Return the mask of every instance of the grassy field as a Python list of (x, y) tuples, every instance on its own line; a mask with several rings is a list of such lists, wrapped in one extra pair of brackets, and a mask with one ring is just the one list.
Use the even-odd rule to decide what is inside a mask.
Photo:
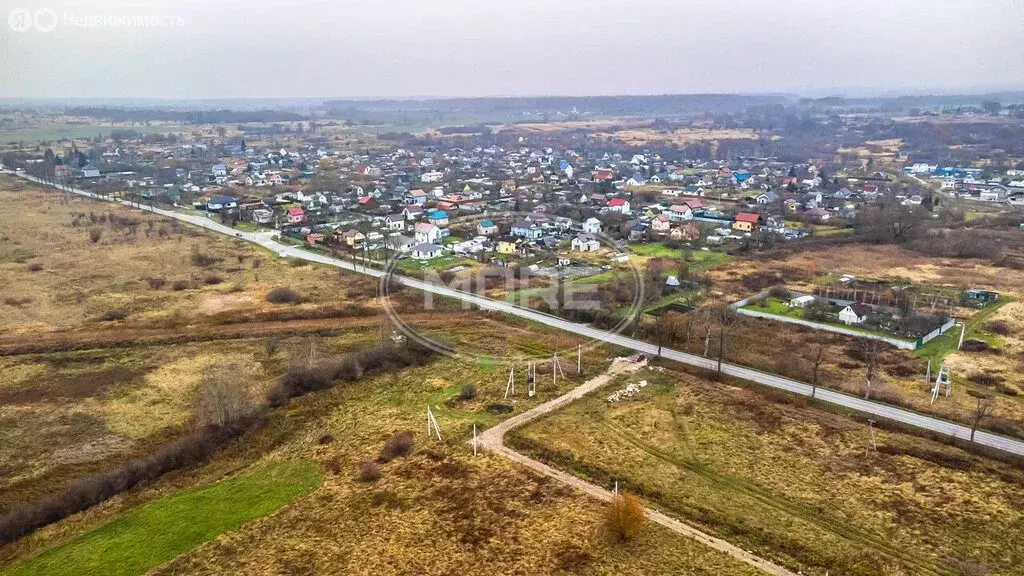
[(254, 317), (279, 309), (264, 298), (275, 286), (290, 286), (306, 299), (299, 309), (355, 303), (373, 305), (375, 285), (348, 296), (350, 286), (364, 287), (366, 281), (339, 274), (337, 270), (306, 265), (293, 266), (251, 244), (218, 235), (208, 235), (174, 221), (122, 207), (75, 197), (64, 203), (63, 197), (3, 176), (0, 180), (0, 200), (6, 208), (0, 212), (0, 331), (35, 332), (84, 328), (121, 328), (128, 326), (182, 325), (208, 321), (210, 316), (234, 313)]
[[(653, 371), (629, 379), (647, 379), (650, 385), (634, 398), (610, 405), (599, 392), (514, 434), (513, 444), (535, 456), (605, 486), (619, 480), (620, 488), (639, 492), (653, 505), (735, 543), (807, 574), (887, 575), (902, 574), (1022, 574), (1024, 557), (1014, 543), (1024, 532), (1020, 470), (963, 453), (957, 449), (907, 435), (875, 430), (878, 449), (873, 449), (866, 424), (797, 404), (783, 404), (748, 390), (702, 381), (689, 375)], [(621, 388), (627, 380), (619, 380), (607, 389)]]
[(97, 529), (82, 535), (59, 547), (19, 563), (3, 573), (10, 576), (45, 574), (52, 576), (90, 574), (120, 575), (127, 576), (145, 573), (202, 543), (275, 511), (298, 496), (314, 489), (322, 480), (319, 467), (315, 463), (305, 460), (267, 462), (253, 467), (242, 474), (219, 482), (160, 498), (132, 510)]

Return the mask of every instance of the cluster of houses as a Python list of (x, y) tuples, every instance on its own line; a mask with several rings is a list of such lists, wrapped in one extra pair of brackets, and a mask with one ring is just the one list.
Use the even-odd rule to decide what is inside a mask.
[(936, 181), (941, 189), (961, 198), (996, 203), (1006, 203), (1016, 206), (1024, 206), (1024, 170), (1011, 169), (1001, 173), (975, 168), (942, 167), (925, 163), (916, 163), (904, 168), (907, 174)]

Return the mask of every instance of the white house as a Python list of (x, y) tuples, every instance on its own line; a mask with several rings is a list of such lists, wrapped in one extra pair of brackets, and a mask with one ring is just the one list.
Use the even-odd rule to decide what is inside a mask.
[(443, 249), (439, 246), (429, 243), (421, 243), (412, 247), (411, 252), (414, 259), (424, 260), (436, 258), (442, 254)]
[(442, 181), (444, 176), (443, 172), (435, 171), (425, 172), (425, 173), (421, 175), (421, 182), (426, 183), (434, 183)]
[(582, 226), (582, 230), (584, 234), (597, 234), (601, 233), (601, 222), (597, 218), (591, 217), (584, 222)]
[(866, 321), (871, 309), (867, 306), (859, 303), (855, 303), (845, 307), (839, 314), (840, 321), (847, 325), (860, 324)]
[(405, 215), (401, 213), (388, 215), (385, 220), (388, 230), (393, 231), (402, 231), (405, 227)]
[(811, 295), (804, 295), (791, 299), (789, 306), (799, 308), (804, 308), (810, 304), (815, 300), (815, 297)]
[(621, 198), (612, 198), (608, 203), (608, 207), (610, 211), (617, 212), (627, 215), (629, 215), (631, 211), (629, 201), (625, 199)]
[(430, 223), (422, 222), (415, 225), (415, 238), (418, 243), (425, 244), (430, 244), (439, 241), (442, 236), (441, 229), (437, 226)]
[(689, 206), (684, 204), (684, 205), (671, 205), (668, 211), (669, 219), (674, 222), (687, 221), (693, 219), (693, 211)]
[(589, 234), (580, 234), (573, 238), (571, 242), (571, 249), (574, 251), (596, 251), (600, 249), (600, 244), (598, 240)]

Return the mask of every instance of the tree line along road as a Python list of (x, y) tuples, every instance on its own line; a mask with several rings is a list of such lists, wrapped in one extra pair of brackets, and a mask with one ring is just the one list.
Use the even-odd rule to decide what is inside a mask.
[[(566, 320), (514, 304), (407, 277), (395, 275), (395, 279), (408, 287), (472, 304), (483, 310), (497, 311), (570, 332), (595, 340), (705, 369), (716, 370), (718, 361), (671, 349), (661, 347), (643, 341)], [(971, 429), (967, 426), (839, 392), (820, 388), (815, 391), (809, 384), (729, 363), (722, 363), (722, 372), (726, 375), (803, 396), (811, 396), (813, 391), (816, 400), (875, 417), (970, 442)], [(5, 171), (33, 182), (97, 200), (117, 203), (188, 223), (216, 232), (254, 243), (282, 257), (296, 258), (331, 266), (378, 278), (386, 275), (384, 271), (308, 251), (272, 240), (273, 232), (241, 232), (201, 216), (142, 206), (122, 200), (103, 199), (87, 191), (55, 185), (26, 174)], [(1024, 456), (1024, 442), (982, 430), (977, 430), (973, 441), (977, 444), (1009, 453)]]

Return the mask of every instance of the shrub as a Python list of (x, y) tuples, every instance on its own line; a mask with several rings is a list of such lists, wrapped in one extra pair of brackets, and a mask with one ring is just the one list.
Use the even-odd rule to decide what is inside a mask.
[(390, 438), (383, 448), (380, 457), (381, 462), (389, 462), (397, 458), (408, 456), (412, 451), (414, 444), (414, 437), (412, 431), (403, 431)]
[(220, 259), (212, 255), (202, 251), (198, 248), (194, 247), (190, 256), (190, 260), (193, 265), (203, 267), (211, 266), (219, 262)]
[(961, 350), (968, 352), (985, 352), (991, 350), (990, 346), (986, 341), (972, 339), (964, 340)]
[(185, 280), (177, 280), (172, 283), (172, 291), (182, 291), (188, 289), (188, 282)]
[(38, 262), (34, 262), (30, 264), (29, 264), (27, 268), (30, 272), (37, 272), (42, 270), (43, 268), (43, 264)]
[(6, 297), (3, 301), (6, 305), (14, 307), (21, 307), (26, 305), (32, 302), (32, 299), (28, 297), (16, 298), (18, 297)]
[(308, 264), (306, 260), (299, 258), (289, 258), (289, 264), (293, 267), (302, 267)]
[(991, 320), (986, 326), (986, 330), (991, 333), (1000, 335), (1004, 336), (1009, 334), (1011, 332), (1010, 327), (1006, 321), (1000, 320)]
[(477, 394), (477, 389), (475, 385), (471, 383), (466, 383), (462, 388), (459, 395), (460, 400), (464, 401), (468, 401), (476, 398)]
[(147, 278), (147, 282), (151, 290), (159, 290), (165, 285), (166, 281), (164, 278), (160, 277)]
[(103, 313), (100, 317), (100, 321), (105, 322), (120, 320), (124, 319), (128, 316), (128, 312), (124, 309), (115, 309), (113, 310), (109, 310)]
[(381, 475), (380, 467), (376, 462), (368, 461), (361, 464), (358, 480), (365, 482), (372, 482), (380, 479)]
[(338, 475), (341, 471), (341, 464), (337, 458), (331, 458), (324, 463), (324, 468), (327, 473), (333, 475)]
[(636, 496), (629, 494), (620, 494), (613, 497), (606, 510), (606, 526), (612, 536), (621, 541), (629, 541), (638, 536), (646, 521), (646, 515), (642, 504)]
[(240, 282), (235, 282), (230, 288), (229, 292), (234, 293), (240, 293), (245, 291), (245, 285)]
[(0, 544), (11, 542), (39, 528), (86, 509), (115, 495), (155, 479), (168, 472), (196, 465), (208, 461), (217, 448), (240, 436), (258, 421), (237, 422), (225, 427), (209, 427), (165, 445), (152, 454), (130, 460), (116, 469), (86, 477), (72, 482), (61, 492), (20, 506), (0, 517)]
[(102, 236), (102, 230), (98, 228), (90, 229), (88, 237), (89, 237), (90, 242), (94, 244), (99, 242)]
[(969, 376), (968, 380), (983, 386), (996, 386), (1003, 382), (1004, 378), (1000, 375), (984, 373), (977, 373)]
[(332, 443), (335, 439), (333, 435), (329, 434), (324, 434), (319, 437), (317, 441), (318, 445), (327, 445)]
[(204, 283), (207, 285), (215, 285), (219, 284), (223, 282), (223, 278), (216, 274), (208, 274), (204, 279)]
[(284, 287), (277, 287), (270, 291), (266, 298), (269, 302), (277, 304), (297, 304), (303, 300), (295, 291), (290, 288)]

